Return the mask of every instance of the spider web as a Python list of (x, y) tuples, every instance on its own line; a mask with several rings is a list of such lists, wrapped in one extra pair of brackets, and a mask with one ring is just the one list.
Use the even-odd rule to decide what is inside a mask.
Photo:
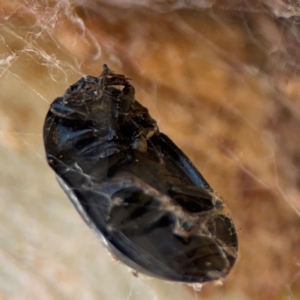
[[(300, 223), (300, 160), (299, 147), (300, 137), (299, 40), (299, 18), (300, 6), (297, 0), (231, 1), (174, 1), (125, 0), (103, 1), (41, 1), (1, 0), (0, 5), (0, 156), (1, 163), (0, 206), (1, 221), (0, 226), (0, 299), (258, 299), (300, 299), (300, 242), (298, 230)], [(159, 126), (191, 159), (208, 181), (225, 200), (239, 233), (239, 257), (230, 275), (219, 284), (207, 283), (202, 288), (166, 282), (141, 276), (133, 277), (128, 268), (114, 261), (85, 225), (57, 184), (53, 173), (47, 165), (42, 140), (42, 128), (50, 103), (81, 77), (87, 74), (96, 76), (101, 73), (103, 63), (107, 63), (112, 70), (130, 77), (137, 93), (136, 98), (147, 107)]]

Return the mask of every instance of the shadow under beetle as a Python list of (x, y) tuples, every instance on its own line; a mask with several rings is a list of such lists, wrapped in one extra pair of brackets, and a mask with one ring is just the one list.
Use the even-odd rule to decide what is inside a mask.
[(134, 88), (125, 76), (113, 73), (106, 65), (100, 77), (86, 76), (68, 88), (64, 95), (54, 100), (46, 117), (44, 128), (44, 141), (48, 163), (55, 172), (59, 183), (85, 221), (115, 257), (136, 271), (151, 276), (167, 280), (191, 283), (199, 283), (223, 278), (228, 274), (237, 257), (237, 236), (235, 228), (223, 202), (217, 197), (210, 186), (182, 151), (165, 135), (159, 131), (155, 120), (151, 118), (147, 109), (134, 99)]

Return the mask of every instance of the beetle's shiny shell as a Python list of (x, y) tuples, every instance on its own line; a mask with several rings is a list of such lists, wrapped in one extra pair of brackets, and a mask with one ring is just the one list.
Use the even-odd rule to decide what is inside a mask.
[[(210, 186), (185, 155), (167, 136), (159, 132), (156, 123), (150, 116), (147, 109), (134, 99), (134, 89), (123, 75), (114, 74), (105, 66), (100, 78), (89, 76), (81, 79), (69, 88), (63, 96), (54, 100), (46, 117), (44, 128), (44, 140), (48, 163), (55, 172), (59, 183), (85, 221), (114, 256), (130, 267), (141, 273), (167, 280), (193, 283), (218, 279), (226, 276), (235, 262), (237, 253), (237, 234), (233, 223), (227, 212), (223, 202), (215, 196)], [(123, 85), (123, 90), (117, 87)]]

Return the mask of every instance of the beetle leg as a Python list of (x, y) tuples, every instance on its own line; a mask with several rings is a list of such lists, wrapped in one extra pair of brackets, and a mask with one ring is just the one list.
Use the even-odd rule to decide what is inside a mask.
[(129, 111), (130, 111), (130, 109), (135, 100), (134, 98), (135, 92), (135, 90), (133, 86), (128, 83), (126, 83), (122, 91), (122, 96), (120, 97), (120, 101), (119, 106), (121, 110), (121, 112), (126, 113)]
[(104, 88), (105, 86), (116, 85), (130, 86), (129, 82), (128, 81), (129, 78), (126, 78), (124, 75), (120, 74), (116, 74), (112, 71), (110, 70), (106, 64), (104, 64), (103, 67), (103, 71), (100, 76), (100, 78), (101, 84), (100, 82), (101, 88)]
[(126, 97), (128, 99), (134, 99), (135, 93), (135, 89), (131, 84), (130, 85), (126, 79), (127, 82), (124, 87), (122, 91), (123, 97), (121, 98)]

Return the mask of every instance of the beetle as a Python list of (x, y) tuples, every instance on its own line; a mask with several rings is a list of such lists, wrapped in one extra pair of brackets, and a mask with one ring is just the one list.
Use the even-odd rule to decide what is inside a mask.
[(160, 132), (156, 122), (149, 114), (148, 110), (135, 99), (135, 89), (124, 75), (116, 74), (104, 65), (102, 74), (98, 77), (88, 76), (82, 78), (67, 89), (63, 96), (56, 98), (51, 105), (46, 117), (43, 133), (47, 160), (54, 172), (60, 185), (84, 220), (108, 249), (113, 256), (137, 272), (165, 280), (192, 283), (198, 283), (220, 279), (228, 274), (237, 259), (238, 242), (236, 230), (223, 201), (216, 194), (205, 179), (188, 158), (166, 135)]

